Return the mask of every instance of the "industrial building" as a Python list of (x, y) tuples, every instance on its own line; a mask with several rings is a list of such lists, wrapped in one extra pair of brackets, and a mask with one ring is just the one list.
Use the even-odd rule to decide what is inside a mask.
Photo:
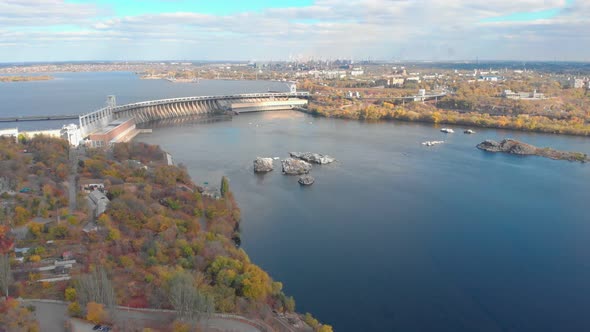
[(96, 148), (108, 147), (112, 144), (118, 142), (126, 142), (135, 137), (138, 133), (134, 118), (121, 118), (111, 122), (106, 126), (90, 134), (87, 143), (88, 146)]

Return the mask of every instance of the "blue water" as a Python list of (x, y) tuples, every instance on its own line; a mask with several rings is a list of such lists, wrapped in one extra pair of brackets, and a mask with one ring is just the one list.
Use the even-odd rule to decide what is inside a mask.
[[(397, 122), (374, 123), (318, 118), (294, 112), (270, 112), (241, 115), (227, 121), (155, 129), (152, 135), (139, 136), (138, 140), (160, 144), (173, 155), (176, 161), (186, 164), (196, 182), (217, 183), (222, 175), (228, 175), (242, 211), (242, 243), (252, 260), (284, 284), (286, 292), (296, 298), (298, 312), (310, 312), (339, 331), (584, 331), (590, 330), (590, 251), (590, 218), (588, 214), (590, 165), (538, 158), (485, 153), (476, 149), (474, 145), (485, 139), (515, 138), (540, 146), (590, 153), (590, 140), (585, 138), (478, 129), (477, 135), (463, 135), (457, 126), (456, 134), (446, 135), (430, 125)], [(64, 103), (89, 107), (100, 106), (106, 94), (116, 94), (119, 99), (149, 99), (158, 92), (136, 86), (146, 84), (127, 74), (67, 74), (73, 76), (80, 91), (95, 89), (93, 98), (86, 99), (87, 94), (72, 95), (63, 90), (52, 97)], [(327, 153), (339, 159), (335, 164), (314, 167), (312, 174), (317, 180), (313, 186), (301, 189), (295, 177), (283, 176), (276, 161), (277, 170), (265, 175), (252, 174), (252, 160), (257, 156), (285, 157), (293, 150)], [(206, 82), (198, 90), (216, 83), (220, 93), (231, 92), (248, 83), (232, 82)], [(424, 140), (446, 140), (445, 144), (433, 147), (420, 146)], [(169, 89), (197, 89), (175, 84)], [(0, 97), (6, 97), (4, 85), (0, 85)], [(264, 83), (249, 88), (266, 90)]]
[[(5, 117), (29, 115), (63, 115), (88, 113), (104, 107), (108, 95), (115, 95), (118, 104), (124, 104), (148, 100), (191, 96), (212, 95), (226, 93), (235, 94), (242, 93), (265, 92), (269, 90), (289, 90), (284, 83), (259, 81), (255, 82), (212, 80), (202, 80), (199, 84), (189, 83), (173, 83), (163, 80), (140, 80), (135, 74), (128, 72), (95, 72), (91, 73), (49, 73), (55, 80), (23, 82), (0, 83), (0, 117)], [(77, 119), (64, 121), (5, 123), (0, 123), (0, 128), (12, 128), (17, 127), (21, 130), (46, 129), (61, 128), (62, 124), (77, 123)]]
[[(254, 261), (284, 283), (287, 292), (295, 296), (300, 311), (313, 313), (339, 331), (577, 331), (590, 330), (590, 318), (586, 313), (590, 300), (590, 219), (588, 215), (590, 165), (537, 158), (489, 154), (476, 149), (475, 145), (484, 139), (500, 139), (508, 136), (539, 145), (590, 153), (589, 139), (488, 130), (479, 130), (477, 135), (444, 135), (431, 126), (405, 123), (368, 123), (311, 117), (296, 112), (241, 115), (228, 122), (172, 128), (158, 128), (152, 135), (140, 137), (143, 141), (160, 144), (188, 167), (197, 181), (217, 182), (221, 175), (228, 175), (242, 209), (243, 221), (243, 245)], [(285, 156), (293, 150), (327, 153), (338, 158), (337, 164), (315, 167), (312, 172), (317, 182), (310, 188), (299, 188), (296, 177), (282, 176), (279, 170), (260, 176), (252, 174), (252, 160), (257, 156)], [(419, 142), (437, 139), (448, 141), (440, 147), (422, 147)]]

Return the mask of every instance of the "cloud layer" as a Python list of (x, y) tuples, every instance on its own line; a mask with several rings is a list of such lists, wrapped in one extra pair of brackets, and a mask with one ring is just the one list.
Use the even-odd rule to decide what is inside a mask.
[(197, 59), (254, 60), (324, 58), (450, 60), (475, 59), (556, 60), (590, 60), (590, 36), (587, 32), (590, 27), (590, 2), (581, 0), (444, 0), (316, 0), (310, 5), (302, 7), (273, 8), (222, 15), (207, 14), (196, 11), (180, 11), (130, 16), (117, 16), (117, 8), (93, 3), (73, 3), (63, 0), (0, 0), (0, 61), (119, 60)]

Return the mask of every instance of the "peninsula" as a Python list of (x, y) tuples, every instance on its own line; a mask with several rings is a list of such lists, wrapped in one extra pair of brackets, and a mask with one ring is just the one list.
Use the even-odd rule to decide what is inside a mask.
[[(21, 326), (39, 327), (31, 307), (38, 303), (38, 299), (55, 301), (36, 309), (51, 311), (61, 317), (69, 315), (62, 324), (100, 324), (122, 330), (130, 326), (166, 331), (171, 327), (176, 331), (201, 329), (205, 318), (230, 326), (250, 325), (258, 331), (292, 330), (333, 331), (329, 325), (321, 324), (309, 314), (300, 315), (295, 312), (295, 300), (284, 293), (282, 283), (275, 281), (261, 268), (252, 262), (239, 245), (241, 214), (230, 188), (228, 179), (223, 177), (218, 188), (206, 188), (195, 185), (185, 167), (172, 165), (167, 154), (157, 146), (140, 143), (118, 143), (110, 150), (70, 147), (65, 140), (38, 135), (31, 139), (0, 138), (0, 194), (4, 206), (0, 214), (0, 295), (20, 300), (0, 301), (0, 329)], [(142, 320), (142, 313), (155, 316), (157, 320), (148, 324)], [(130, 307), (137, 313), (123, 319), (121, 312), (128, 312)]]
[(55, 79), (51, 76), (0, 76), (0, 82), (24, 82), (39, 81), (43, 81), (51, 80)]
[(590, 161), (590, 159), (586, 154), (578, 152), (571, 152), (555, 150), (550, 148), (539, 148), (532, 145), (511, 139), (505, 139), (500, 142), (498, 142), (491, 140), (487, 140), (477, 145), (477, 148), (489, 152), (500, 152), (519, 155), (533, 155), (558, 160), (563, 160), (585, 162)]

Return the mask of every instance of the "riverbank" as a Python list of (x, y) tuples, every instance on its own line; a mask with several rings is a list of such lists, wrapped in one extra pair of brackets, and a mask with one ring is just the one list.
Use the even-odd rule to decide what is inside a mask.
[(45, 81), (52, 80), (55, 78), (51, 76), (0, 76), (0, 82), (8, 83), (13, 82), (24, 82), (41, 81)]
[(380, 105), (354, 105), (350, 107), (344, 107), (321, 105), (311, 102), (307, 112), (314, 115), (347, 119), (364, 120), (392, 120), (438, 124), (459, 125), (469, 127), (500, 129), (508, 129), (529, 132), (583, 136), (590, 136), (590, 124), (579, 118), (563, 119), (554, 119), (538, 115), (497, 116), (475, 112), (462, 112), (440, 109), (428, 104), (413, 103), (402, 106), (398, 106), (385, 102)]
[[(71, 159), (66, 141), (46, 136), (37, 136), (27, 141), (0, 140), (0, 164), (4, 165), (0, 177), (14, 195), (3, 197), (10, 208), (4, 211), (15, 219), (8, 229), (0, 228), (0, 244), (5, 243), (4, 236), (9, 235), (6, 253), (0, 249), (0, 254), (16, 259), (16, 248), (26, 248), (23, 260), (13, 266), (14, 282), (10, 282), (0, 293), (16, 297), (67, 300), (69, 316), (89, 319), (93, 304), (104, 310), (104, 317), (99, 319), (100, 323), (110, 323), (108, 308), (117, 305), (138, 308), (161, 308), (173, 310), (175, 318), (182, 322), (213, 313), (239, 314), (281, 330), (286, 323), (292, 331), (305, 330), (304, 316), (296, 313), (294, 298), (285, 295), (282, 284), (273, 280), (268, 273), (252, 262), (244, 251), (236, 246), (234, 239), (239, 237), (241, 214), (230, 188), (228, 179), (224, 177), (217, 195), (207, 195), (206, 188), (196, 185), (182, 166), (170, 165), (166, 153), (157, 146), (140, 143), (118, 143), (110, 153), (99, 149), (79, 149), (80, 162)], [(54, 262), (66, 258), (69, 266), (60, 270), (59, 275), (46, 271), (57, 270)], [(175, 293), (189, 297), (190, 309), (176, 300)], [(331, 331), (331, 326), (318, 324), (315, 331)], [(96, 286), (106, 290), (103, 295), (94, 293)], [(100, 286), (91, 284), (98, 279), (102, 280)], [(32, 167), (37, 164), (44, 164), (41, 170)], [(70, 205), (73, 198), (78, 204)]]

